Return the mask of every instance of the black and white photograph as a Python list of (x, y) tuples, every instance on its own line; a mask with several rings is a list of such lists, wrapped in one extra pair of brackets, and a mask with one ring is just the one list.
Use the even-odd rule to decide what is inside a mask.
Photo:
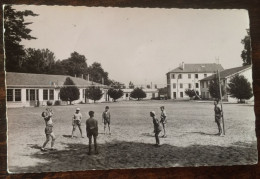
[(5, 57), (7, 124), (7, 160), (9, 173), (28, 173), (143, 168), (253, 165), (258, 163), (257, 139), (256, 137), (251, 54), (250, 26), (248, 12), (244, 9), (204, 9), (101, 7), (29, 5), (11, 5), (5, 4), (3, 9), (4, 53)]

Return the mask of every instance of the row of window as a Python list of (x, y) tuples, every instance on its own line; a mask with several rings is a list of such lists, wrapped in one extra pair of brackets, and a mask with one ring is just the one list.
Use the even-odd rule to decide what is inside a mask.
[[(175, 89), (177, 87), (176, 83), (173, 83), (173, 88)], [(192, 84), (190, 82), (188, 85), (188, 88), (192, 88)], [(199, 83), (195, 83), (195, 87), (198, 88), (199, 88)], [(183, 84), (181, 83), (179, 83), (179, 87), (182, 88), (183, 88)]]
[(207, 81), (201, 83), (202, 88), (208, 88), (209, 84)]
[[(171, 77), (173, 79), (182, 79), (185, 74), (172, 74)], [(192, 78), (192, 74), (188, 74), (188, 79), (191, 79)], [(194, 76), (197, 80), (198, 78), (198, 74), (194, 74)], [(204, 78), (207, 77), (207, 74), (204, 74)]]
[[(7, 89), (7, 101), (21, 101), (21, 89)], [(26, 89), (26, 101), (32, 101), (39, 100), (39, 90), (37, 89)], [(43, 92), (43, 100), (54, 100), (54, 90), (52, 89), (44, 89)]]

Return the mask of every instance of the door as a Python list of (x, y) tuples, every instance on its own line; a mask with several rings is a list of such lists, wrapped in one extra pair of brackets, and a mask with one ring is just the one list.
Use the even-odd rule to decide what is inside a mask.
[(175, 100), (176, 98), (176, 92), (173, 92), (173, 96)]

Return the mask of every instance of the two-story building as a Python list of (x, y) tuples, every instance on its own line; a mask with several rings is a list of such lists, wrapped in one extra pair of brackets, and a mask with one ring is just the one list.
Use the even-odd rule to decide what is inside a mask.
[(216, 71), (220, 71), (224, 70), (221, 64), (212, 63), (202, 64), (186, 64), (182, 62), (179, 67), (176, 68), (170, 71), (166, 74), (167, 78), (167, 82), (168, 96), (171, 99), (184, 99), (189, 98), (185, 93), (186, 88), (187, 89), (192, 89), (199, 92), (199, 96), (200, 94), (200, 84), (199, 80), (200, 80), (215, 73)]
[(51, 101), (53, 104), (60, 99), (59, 92), (60, 94), (60, 89), (63, 85), (67, 77), (70, 77), (78, 88), (80, 93), (79, 99), (73, 102), (76, 103), (81, 103), (79, 102), (87, 103), (91, 103), (94, 101), (87, 99), (85, 93), (85, 89), (91, 86), (95, 86), (99, 87), (103, 91), (103, 95), (99, 102), (108, 101), (109, 99), (107, 94), (108, 86), (97, 83), (90, 81), (84, 80), (86, 79), (62, 75), (35, 74), (29, 73), (24, 73), (6, 72), (6, 91), (7, 107), (22, 107), (35, 106), (37, 102), (40, 105), (47, 105), (47, 101)]
[[(243, 75), (252, 85), (252, 66), (250, 65), (246, 65), (248, 66), (244, 66), (227, 69), (220, 72), (219, 75), (220, 81), (223, 86), (224, 86), (224, 90), (226, 91), (225, 95), (223, 96), (223, 100), (226, 101), (233, 102), (237, 102), (237, 99), (231, 97), (229, 96), (231, 95), (227, 94), (227, 88), (228, 84), (232, 78), (233, 77), (238, 74), (239, 75)], [(202, 99), (212, 99), (209, 92), (209, 83), (217, 77), (216, 74), (214, 74), (212, 75), (200, 80), (201, 91), (201, 95)], [(252, 98), (247, 101), (252, 101), (254, 100), (253, 96)]]

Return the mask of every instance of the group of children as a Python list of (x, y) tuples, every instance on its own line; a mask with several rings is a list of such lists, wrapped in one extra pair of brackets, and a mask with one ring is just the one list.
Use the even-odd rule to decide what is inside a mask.
[[(153, 120), (154, 129), (156, 144), (154, 145), (159, 146), (160, 144), (159, 135), (162, 130), (163, 130), (163, 136), (161, 136), (167, 138), (166, 131), (167, 117), (164, 105), (160, 107), (161, 111), (160, 120), (157, 119), (155, 111), (150, 111), (150, 116)], [(98, 122), (94, 117), (94, 111), (89, 111), (89, 119), (86, 120), (86, 128), (87, 136), (89, 139), (89, 150), (88, 154), (91, 154), (91, 150), (92, 138), (93, 136), (94, 142), (95, 154), (98, 154), (97, 146), (98, 126)], [(47, 108), (46, 111), (42, 112), (42, 117), (44, 118), (46, 126), (45, 128), (46, 140), (43, 145), (41, 149), (41, 150), (45, 151), (46, 149), (45, 147), (47, 143), (51, 140), (51, 150), (53, 150), (54, 143), (55, 139), (55, 136), (52, 129), (53, 127), (53, 120), (52, 122), (53, 111), (49, 108)], [(83, 138), (81, 126), (82, 115), (80, 112), (80, 108), (77, 108), (75, 113), (73, 114), (72, 121), (72, 125), (73, 127), (71, 136), (72, 138), (74, 137), (74, 133), (77, 127), (78, 127), (81, 134), (82, 139)], [(217, 124), (220, 136), (223, 136), (223, 131), (221, 126), (222, 112), (220, 108), (218, 106), (218, 101), (214, 101), (215, 121)], [(110, 128), (110, 120), (111, 116), (110, 113), (108, 105), (107, 107), (106, 105), (105, 110), (102, 114), (102, 123), (104, 123), (104, 134), (106, 134), (106, 126), (108, 126), (108, 130), (110, 136), (111, 133)]]

